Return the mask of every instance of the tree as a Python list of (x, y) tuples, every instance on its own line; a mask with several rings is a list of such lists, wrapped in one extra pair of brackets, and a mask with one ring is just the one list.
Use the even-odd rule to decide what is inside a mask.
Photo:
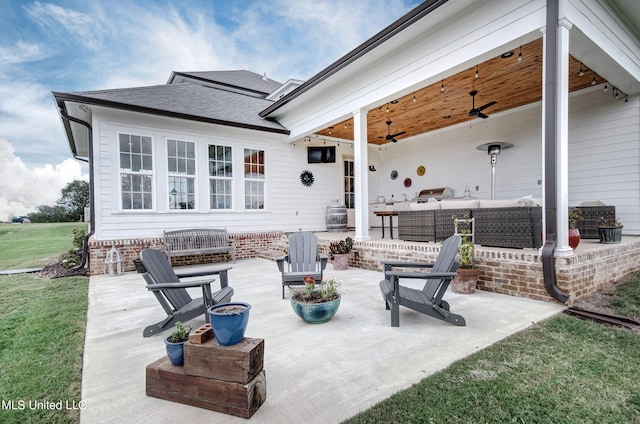
[(88, 182), (80, 180), (74, 180), (66, 185), (61, 192), (61, 197), (56, 203), (62, 207), (73, 217), (69, 220), (76, 221), (80, 221), (84, 214), (84, 209), (89, 206), (90, 196), (89, 186)]
[(28, 215), (30, 220), (35, 223), (58, 222), (67, 222), (72, 221), (73, 217), (70, 213), (65, 210), (65, 208), (59, 205), (54, 206), (41, 205), (37, 207), (37, 212), (31, 213)]

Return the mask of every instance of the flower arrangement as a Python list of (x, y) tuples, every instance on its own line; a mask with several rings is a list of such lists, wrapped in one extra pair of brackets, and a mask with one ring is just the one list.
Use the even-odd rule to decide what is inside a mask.
[(623, 228), (623, 225), (620, 220), (616, 217), (612, 218), (608, 218), (600, 217), (599, 220), (599, 227), (619, 228)]
[(341, 282), (334, 278), (321, 280), (319, 284), (313, 276), (305, 276), (303, 280), (305, 287), (304, 291), (294, 291), (293, 299), (302, 303), (325, 303), (339, 298), (342, 292)]
[(341, 254), (346, 254), (350, 253), (353, 247), (353, 240), (351, 237), (347, 237), (345, 240), (335, 241), (330, 242), (329, 249), (330, 259), (334, 260), (334, 255)]
[(582, 210), (578, 208), (574, 208), (569, 211), (568, 220), (569, 229), (575, 229), (578, 222), (584, 220), (583, 213), (582, 215)]

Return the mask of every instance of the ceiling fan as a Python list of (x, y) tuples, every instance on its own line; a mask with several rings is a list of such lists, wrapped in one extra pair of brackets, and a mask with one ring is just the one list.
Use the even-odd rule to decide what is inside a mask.
[(402, 135), (406, 133), (406, 131), (398, 132), (400, 133), (391, 134), (391, 130), (390, 127), (392, 123), (389, 119), (386, 123), (388, 127), (388, 133), (385, 137), (379, 136), (379, 138), (385, 138), (386, 141), (390, 141), (394, 143), (397, 143), (398, 141), (395, 137)]
[(469, 112), (469, 116), (472, 117), (479, 117), (485, 119), (489, 117), (489, 116), (481, 112), (485, 109), (497, 103), (496, 101), (492, 101), (484, 105), (477, 108), (475, 106), (475, 97), (478, 92), (477, 90), (474, 90), (469, 93), (472, 97), (472, 108)]

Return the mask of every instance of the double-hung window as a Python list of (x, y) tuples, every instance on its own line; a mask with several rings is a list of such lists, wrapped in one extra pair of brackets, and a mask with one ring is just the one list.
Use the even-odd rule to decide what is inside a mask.
[(347, 208), (351, 209), (355, 208), (355, 184), (354, 165), (354, 161), (351, 159), (345, 159), (343, 163), (344, 163), (344, 201)]
[(257, 210), (265, 208), (265, 186), (266, 182), (265, 167), (265, 155), (263, 150), (244, 148), (244, 166), (245, 210)]
[(195, 209), (195, 176), (196, 170), (195, 147), (195, 143), (187, 141), (168, 139), (167, 144), (168, 176), (169, 209)]
[(119, 134), (120, 177), (122, 210), (149, 210), (153, 208), (153, 196), (152, 189), (153, 167), (152, 142), (151, 137), (145, 136), (126, 134)]
[(216, 145), (209, 145), (208, 152), (209, 175), (210, 197), (210, 209), (232, 209), (233, 168), (232, 148), (228, 146)]

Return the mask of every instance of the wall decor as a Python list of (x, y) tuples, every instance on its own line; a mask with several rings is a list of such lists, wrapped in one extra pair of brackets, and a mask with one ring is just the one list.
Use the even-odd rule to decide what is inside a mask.
[(393, 170), (391, 173), (391, 179), (393, 180), (397, 179), (398, 175), (398, 171), (397, 170)]
[(307, 187), (308, 187), (312, 186), (314, 182), (314, 177), (313, 175), (310, 171), (306, 170), (300, 174), (300, 179), (303, 185)]
[(418, 176), (423, 176), (425, 174), (426, 170), (426, 168), (422, 165), (418, 167), (416, 172)]
[(404, 182), (404, 186), (407, 188), (411, 187), (412, 183), (412, 180), (409, 178), (405, 178)]

